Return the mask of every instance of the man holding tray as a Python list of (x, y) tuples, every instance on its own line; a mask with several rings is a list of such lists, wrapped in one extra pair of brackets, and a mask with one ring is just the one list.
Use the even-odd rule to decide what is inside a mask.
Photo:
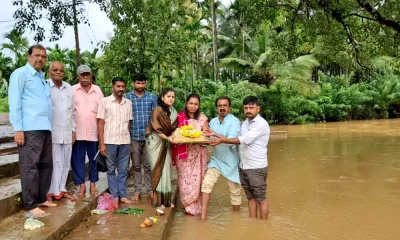
[(264, 220), (268, 219), (269, 207), (266, 199), (268, 163), (267, 156), (267, 149), (270, 133), (270, 128), (267, 121), (259, 115), (260, 109), (260, 104), (258, 98), (254, 96), (248, 96), (243, 101), (244, 109), (247, 119), (242, 123), (239, 137), (226, 137), (215, 134), (209, 136), (216, 136), (217, 138), (212, 140), (209, 144), (215, 146), (221, 143), (230, 144), (240, 144), (240, 181), (248, 199), (249, 215), (252, 218), (257, 218), (257, 211), (258, 209), (260, 218)]
[[(207, 171), (202, 182), (201, 188), (202, 196), (202, 206), (201, 219), (205, 221), (207, 211), (208, 203), (213, 187), (221, 174), (228, 180), (228, 183), (233, 211), (239, 211), (241, 203), (241, 189), (238, 166), (239, 162), (239, 153), (235, 144), (221, 144), (223, 145), (216, 146), (213, 154), (207, 167)], [(221, 96), (216, 100), (215, 104), (219, 115), (210, 121), (209, 130), (205, 130), (205, 134), (211, 136), (216, 136), (222, 138), (237, 138), (240, 130), (240, 121), (234, 115), (230, 114), (231, 100), (225, 96)]]

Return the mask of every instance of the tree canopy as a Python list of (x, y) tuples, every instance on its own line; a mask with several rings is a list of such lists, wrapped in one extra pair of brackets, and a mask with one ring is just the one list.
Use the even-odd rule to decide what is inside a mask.
[[(202, 94), (202, 105), (208, 114), (214, 114), (213, 101), (220, 93), (234, 97), (235, 113), (240, 113), (240, 100), (244, 94), (257, 94), (267, 106), (263, 111), (270, 123), (297, 123), (354, 119), (382, 118), (396, 115), (400, 110), (399, 87), (400, 61), (399, 56), (400, 2), (392, 0), (236, 0), (226, 7), (218, 1), (164, 0), (151, 1), (145, 0), (90, 0), (100, 5), (114, 25), (114, 33), (108, 41), (103, 42), (92, 52), (71, 51), (58, 45), (48, 49), (49, 60), (58, 60), (64, 62), (67, 70), (66, 79), (74, 83), (76, 68), (80, 61), (91, 66), (96, 76), (96, 83), (102, 87), (107, 94), (110, 90), (110, 79), (117, 75), (130, 80), (134, 73), (143, 72), (149, 76), (149, 90), (156, 92), (167, 86), (174, 87), (177, 92), (177, 107), (183, 107), (183, 100), (189, 92), (195, 91)], [(17, 20), (16, 29), (11, 36), (27, 28), (37, 32), (37, 40), (44, 36), (44, 28), (39, 25), (42, 18), (48, 19), (52, 25), (51, 32), (54, 40), (63, 34), (63, 28), (77, 22), (87, 22), (81, 11), (84, 2), (79, 0), (61, 1), (36, 0), (27, 2), (20, 0), (13, 0), (20, 7), (14, 15)], [(21, 65), (15, 60), (23, 58), (24, 46), (10, 38), (10, 46), (2, 46), (15, 53), (16, 59), (11, 59), (0, 55), (0, 62), (5, 63), (1, 70), (7, 80), (9, 69)], [(217, 41), (213, 43), (213, 15), (216, 15)], [(216, 69), (213, 59), (214, 52), (218, 60)], [(103, 52), (100, 57), (95, 56), (99, 51)], [(215, 5), (215, 14), (211, 11)]]

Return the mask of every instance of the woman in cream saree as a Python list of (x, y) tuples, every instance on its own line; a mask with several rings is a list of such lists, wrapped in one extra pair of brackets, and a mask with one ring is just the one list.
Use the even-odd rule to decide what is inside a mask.
[(157, 207), (163, 206), (166, 207), (173, 207), (171, 199), (171, 149), (170, 144), (172, 140), (170, 136), (177, 127), (177, 112), (172, 106), (175, 99), (175, 94), (173, 89), (164, 89), (158, 99), (158, 105), (152, 112), (150, 118), (150, 122), (146, 130), (146, 152), (151, 170), (151, 178), (153, 194), (153, 204)]

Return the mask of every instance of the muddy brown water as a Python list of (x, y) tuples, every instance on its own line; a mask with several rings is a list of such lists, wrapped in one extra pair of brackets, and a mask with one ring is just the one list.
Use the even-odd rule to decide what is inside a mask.
[(266, 239), (322, 239), (326, 240), (347, 239), (400, 239), (400, 120), (380, 120), (378, 121), (362, 121), (294, 126), (273, 126), (272, 130), (288, 131), (287, 137), (275, 135), (271, 136), (268, 155), (269, 161), (268, 192), (268, 200), (270, 204), (270, 215), (268, 221), (254, 220), (247, 217), (247, 202), (243, 194), (242, 210), (238, 213), (230, 210), (229, 193), (226, 181), (222, 178), (217, 182), (211, 197), (207, 221), (200, 221), (198, 217), (186, 216), (182, 210), (178, 210), (169, 233), (169, 240), (194, 239), (247, 239), (251, 240)]

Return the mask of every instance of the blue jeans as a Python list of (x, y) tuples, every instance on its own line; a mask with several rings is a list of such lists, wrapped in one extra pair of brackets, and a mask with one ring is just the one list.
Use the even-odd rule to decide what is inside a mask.
[[(122, 198), (127, 196), (127, 190), (126, 192), (127, 184), (127, 176), (128, 168), (130, 157), (131, 149), (130, 144), (124, 144), (118, 145), (110, 144), (106, 144), (107, 152), (107, 158), (106, 162), (108, 170), (107, 173), (109, 190), (111, 195), (117, 198), (117, 197)], [(115, 174), (117, 169), (118, 175)]]
[(99, 180), (96, 162), (95, 162), (94, 158), (98, 150), (98, 142), (77, 140), (73, 145), (72, 152), (71, 167), (73, 171), (73, 178), (75, 184), (81, 184), (85, 183), (85, 162), (86, 154), (88, 155), (89, 163), (89, 178), (90, 182), (94, 183)]

